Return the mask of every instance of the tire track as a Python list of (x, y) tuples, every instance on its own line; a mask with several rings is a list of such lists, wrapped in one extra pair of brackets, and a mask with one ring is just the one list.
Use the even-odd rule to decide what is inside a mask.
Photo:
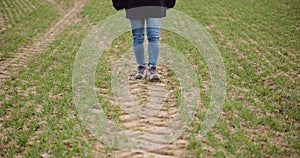
[(88, 0), (81, 0), (75, 2), (74, 6), (69, 9), (65, 11), (64, 10), (62, 15), (63, 15), (49, 30), (44, 33), (44, 35), (37, 39), (33, 46), (29, 47), (23, 46), (25, 47), (20, 48), (16, 51), (9, 54), (13, 54), (16, 56), (13, 58), (7, 58), (2, 61), (1, 60), (0, 69), (0, 85), (14, 73), (17, 73), (19, 69), (23, 67), (27, 63), (27, 59), (46, 50), (48, 45), (49, 44), (65, 29), (72, 24), (77, 22), (80, 21), (79, 14), (82, 8), (87, 4)]
[[(142, 157), (146, 158), (150, 157), (165, 158), (170, 158), (181, 157), (185, 151), (188, 144), (188, 136), (183, 135), (170, 143), (161, 138), (169, 137), (171, 129), (167, 127), (178, 112), (177, 106), (177, 99), (175, 94), (176, 88), (179, 88), (179, 83), (173, 79), (174, 75), (168, 69), (166, 65), (159, 65), (158, 70), (157, 70), (161, 77), (161, 82), (150, 82), (145, 79), (139, 80), (135, 80), (135, 71), (133, 71), (129, 74), (128, 87), (130, 102), (124, 102), (122, 103), (130, 106), (122, 109), (119, 119), (120, 123), (127, 129), (135, 131), (142, 131), (151, 133), (151, 137), (143, 137), (140, 141), (144, 141), (150, 144), (153, 147), (146, 147), (138, 152), (134, 152), (115, 150), (111, 153), (114, 157), (123, 158)], [(119, 101), (113, 97), (106, 94), (107, 90), (104, 88), (97, 88), (98, 94), (107, 99), (112, 105)], [(129, 63), (121, 60), (117, 61), (111, 60), (113, 67), (119, 67), (125, 63), (130, 65), (130, 67), (135, 67), (136, 64), (132, 58)], [(141, 107), (146, 112), (141, 115), (135, 115), (130, 112)], [(99, 150), (101, 148), (100, 153), (103, 148), (104, 147), (94, 147)], [(164, 126), (166, 130), (161, 130)], [(154, 145), (157, 148), (153, 150)]]
[[(130, 128), (138, 128), (144, 130), (149, 130), (154, 128), (158, 128), (166, 125), (174, 116), (177, 112), (176, 102), (176, 98), (174, 92), (171, 87), (171, 84), (175, 84), (174, 81), (171, 81), (170, 76), (165, 66), (161, 66), (158, 70), (162, 76), (162, 80), (160, 84), (165, 91), (162, 91), (151, 87), (151, 83), (144, 81), (140, 82), (134, 79), (134, 74), (131, 75), (129, 91), (133, 94), (133, 99), (134, 99), (143, 105), (149, 100), (148, 94), (150, 91), (154, 91), (159, 94), (163, 92), (167, 93), (166, 98), (164, 98), (159, 95), (155, 95), (154, 101), (163, 101), (169, 105), (164, 107), (159, 111), (159, 113), (153, 116), (144, 118), (138, 118), (132, 117), (125, 112), (123, 112), (120, 118), (124, 125)], [(89, 0), (80, 0), (82, 1), (75, 2), (74, 6), (68, 10), (63, 12), (64, 16), (59, 19), (54, 25), (39, 38), (36, 41), (31, 47), (25, 47), (21, 48), (14, 52), (11, 52), (16, 56), (13, 58), (7, 58), (3, 61), (1, 61), (0, 68), (0, 86), (11, 74), (16, 73), (26, 64), (28, 59), (35, 55), (47, 50), (48, 44), (52, 42), (63, 30), (72, 24), (80, 20), (78, 16), (81, 10)], [(135, 152), (130, 152), (114, 151), (113, 154), (117, 157), (179, 157), (184, 152), (188, 142), (186, 135), (182, 137), (160, 149), (155, 150), (151, 151)], [(154, 143), (159, 144), (164, 143), (157, 139), (153, 139), (145, 138)], [(166, 132), (162, 131), (158, 133), (153, 133), (159, 136), (166, 136)], [(111, 101), (114, 99), (106, 94), (103, 95)], [(135, 96), (136, 92), (140, 94), (139, 96)], [(103, 92), (104, 90), (100, 90)]]
[(30, 12), (36, 7), (28, 3), (31, 3), (29, 2), (24, 0), (20, 0), (12, 1), (3, 0), (1, 3), (3, 4), (3, 9), (7, 15), (5, 15), (6, 18), (4, 19), (8, 22), (7, 23), (11, 25), (16, 23), (18, 21), (22, 19), (25, 13)]
[(57, 6), (59, 6), (57, 2), (54, 0), (46, 0), (49, 2)]
[(6, 29), (5, 25), (5, 21), (1, 13), (0, 14), (0, 31), (2, 31)]

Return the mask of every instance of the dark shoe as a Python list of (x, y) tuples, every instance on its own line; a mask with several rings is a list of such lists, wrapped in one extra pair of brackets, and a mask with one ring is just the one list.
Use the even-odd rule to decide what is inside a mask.
[(148, 69), (148, 80), (151, 81), (155, 81), (160, 80), (160, 78), (156, 71), (156, 66), (150, 65)]
[(139, 65), (137, 68), (137, 72), (135, 78), (137, 79), (141, 79), (145, 77), (144, 73), (145, 75), (146, 66), (144, 65)]

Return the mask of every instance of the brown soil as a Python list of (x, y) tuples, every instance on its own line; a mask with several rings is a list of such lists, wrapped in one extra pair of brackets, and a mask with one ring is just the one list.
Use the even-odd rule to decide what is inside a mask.
[[(167, 65), (159, 65), (158, 70), (161, 80), (157, 82), (150, 82), (145, 79), (139, 80), (135, 80), (135, 72), (133, 71), (130, 76), (129, 81), (129, 85), (128, 89), (130, 94), (131, 99), (136, 103), (136, 106), (142, 107), (146, 111), (155, 113), (153, 115), (145, 117), (137, 117), (123, 110), (120, 117), (120, 122), (127, 128), (134, 130), (141, 130), (146, 132), (155, 129), (162, 127), (166, 127), (174, 117), (178, 111), (177, 107), (176, 98), (174, 92), (175, 88), (175, 84), (178, 88), (178, 83), (172, 81), (170, 76), (172, 76), (167, 69)], [(182, 157), (188, 144), (188, 139), (189, 139), (187, 135), (182, 135), (177, 139), (169, 144), (161, 145), (160, 148), (148, 151), (148, 150), (137, 152), (126, 152), (114, 150), (113, 155), (116, 157), (155, 157), (163, 158), (176, 157)], [(151, 139), (151, 143), (159, 145), (163, 141), (158, 138), (162, 136), (167, 136), (169, 133), (162, 131), (155, 136)], [(152, 112), (159, 106), (146, 105), (150, 102), (159, 105), (165, 105), (156, 113)], [(107, 97), (106, 94), (102, 94), (113, 104), (116, 101), (111, 97)], [(135, 59), (132, 59), (130, 64), (134, 67), (135, 63)], [(151, 95), (151, 100), (149, 94), (151, 90), (154, 95)], [(96, 149), (100, 149), (97, 146)]]

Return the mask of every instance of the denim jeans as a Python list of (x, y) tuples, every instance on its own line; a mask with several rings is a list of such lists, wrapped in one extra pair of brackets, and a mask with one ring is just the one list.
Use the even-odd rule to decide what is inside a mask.
[(148, 66), (151, 65), (155, 65), (156, 67), (160, 49), (160, 34), (161, 24), (162, 18), (146, 18), (144, 19), (130, 19), (131, 26), (132, 30), (133, 40), (133, 50), (135, 55), (136, 61), (138, 65), (142, 65), (145, 64), (144, 47), (145, 25), (145, 21), (146, 23), (146, 28), (148, 43)]

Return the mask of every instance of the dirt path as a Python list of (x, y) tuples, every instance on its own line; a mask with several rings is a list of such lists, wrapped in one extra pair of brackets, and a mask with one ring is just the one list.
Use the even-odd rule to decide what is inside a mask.
[[(173, 80), (174, 75), (164, 63), (167, 63), (162, 61), (158, 68), (158, 71), (161, 77), (161, 81), (157, 82), (150, 82), (145, 79), (139, 80), (135, 80), (135, 70), (136, 64), (133, 54), (130, 58), (122, 61), (123, 57), (117, 61), (114, 59), (110, 59), (113, 69), (118, 75), (120, 71), (128, 71), (126, 69), (133, 70), (128, 74), (131, 74), (128, 83), (129, 96), (132, 100), (128, 102), (123, 102), (117, 99), (117, 96), (113, 97), (107, 95), (107, 89), (101, 88), (97, 89), (98, 93), (109, 101), (113, 105), (125, 104), (130, 106), (123, 107), (119, 118), (120, 122), (126, 129), (130, 129), (134, 131), (142, 131), (153, 134), (150, 138), (146, 138), (138, 141), (145, 141), (151, 143), (152, 147), (148, 146), (143, 150), (136, 152), (113, 151), (112, 154), (114, 157), (125, 158), (139, 157), (152, 158), (172, 158), (186, 156), (186, 150), (188, 143), (189, 137), (183, 134), (173, 141), (167, 142), (163, 139), (170, 135), (169, 131), (155, 130), (166, 127), (167, 130), (172, 130), (167, 127), (178, 112), (178, 107), (175, 94), (176, 90), (179, 86), (179, 82)], [(96, 151), (101, 152), (106, 146), (100, 143), (101, 144), (96, 145)], [(139, 107), (141, 109), (142, 115), (136, 115), (131, 113), (138, 111)], [(129, 66), (125, 68), (120, 65), (124, 65), (124, 64)], [(164, 60), (160, 56), (159, 61)], [(147, 112), (143, 114), (142, 111)], [(121, 70), (117, 70), (119, 67)]]
[(55, 40), (56, 37), (65, 29), (72, 24), (77, 22), (81, 20), (79, 16), (80, 10), (87, 4), (88, 0), (80, 0), (75, 2), (74, 6), (73, 6), (67, 10), (63, 10), (62, 13), (62, 17), (47, 31), (39, 38), (35, 40), (36, 42), (30, 47), (25, 47), (27, 46), (22, 47), (15, 51), (9, 54), (13, 54), (14, 58), (7, 58), (2, 61), (1, 60), (0, 69), (0, 85), (7, 79), (9, 78), (11, 74), (16, 73), (27, 63), (28, 59), (29, 59), (35, 55), (45, 51), (50, 43)]

